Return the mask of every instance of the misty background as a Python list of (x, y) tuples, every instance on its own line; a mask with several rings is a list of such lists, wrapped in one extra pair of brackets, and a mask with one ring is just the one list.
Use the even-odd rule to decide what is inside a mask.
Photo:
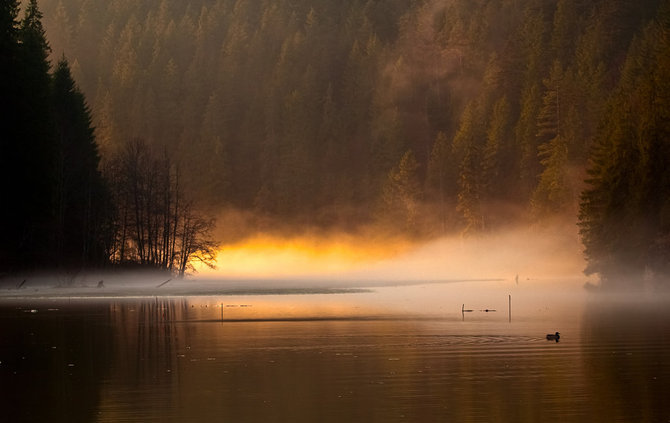
[[(668, 1), (488, 0), (288, 1), (137, 1), (41, 0), (39, 6), (52, 64), (66, 57), (74, 81), (85, 97), (100, 159), (98, 168), (111, 193), (110, 230), (102, 244), (99, 262), (122, 264), (131, 262), (186, 271), (192, 253), (173, 222), (192, 222), (197, 255), (206, 262), (217, 241), (224, 245), (261, 232), (290, 236), (306, 233), (357, 233), (364, 237), (390, 237), (428, 240), (448, 235), (477, 236), (520, 224), (539, 227), (561, 223), (577, 238), (578, 223), (590, 273), (597, 273), (613, 284), (646, 278), (660, 284), (670, 258), (670, 178), (667, 171), (670, 109), (668, 105), (670, 5)], [(163, 191), (164, 212), (139, 207), (123, 189), (141, 179), (146, 183), (143, 199)], [(150, 176), (128, 177), (130, 164), (136, 169), (161, 168)], [(181, 251), (171, 239), (183, 240)]]

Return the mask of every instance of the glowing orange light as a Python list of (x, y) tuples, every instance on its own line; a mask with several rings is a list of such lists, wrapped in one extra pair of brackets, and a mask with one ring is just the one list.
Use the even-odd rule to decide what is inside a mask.
[(306, 237), (284, 238), (260, 235), (235, 244), (225, 245), (216, 253), (217, 269), (211, 270), (203, 266), (196, 269), (199, 275), (204, 276), (217, 274), (235, 277), (276, 277), (336, 274), (340, 272), (354, 270), (365, 264), (369, 264), (406, 250), (409, 244), (400, 242), (382, 243), (365, 241), (358, 238), (312, 238)]

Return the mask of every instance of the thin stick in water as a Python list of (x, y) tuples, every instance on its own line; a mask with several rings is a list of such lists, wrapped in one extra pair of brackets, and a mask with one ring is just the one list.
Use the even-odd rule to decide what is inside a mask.
[(172, 280), (170, 279), (167, 280), (158, 285), (156, 288), (159, 288), (166, 284), (170, 281)]
[(509, 294), (508, 297), (508, 310), (509, 322), (511, 322), (511, 294)]

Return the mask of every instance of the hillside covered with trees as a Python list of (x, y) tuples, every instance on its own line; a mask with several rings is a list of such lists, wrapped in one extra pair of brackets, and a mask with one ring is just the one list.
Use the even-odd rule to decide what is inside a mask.
[(55, 60), (66, 53), (74, 76), (91, 105), (93, 125), (103, 159), (119, 157), (135, 139), (180, 165), (179, 186), (213, 210), (221, 208), (240, 210), (294, 225), (346, 229), (372, 224), (414, 236), (482, 233), (512, 222), (540, 221), (559, 215), (579, 221), (590, 270), (611, 279), (622, 270), (614, 263), (634, 263), (635, 272), (668, 273), (670, 212), (668, 172), (668, 86), (670, 7), (668, 0), (444, 0), (163, 0), (149, 1), (41, 0), (45, 26)]

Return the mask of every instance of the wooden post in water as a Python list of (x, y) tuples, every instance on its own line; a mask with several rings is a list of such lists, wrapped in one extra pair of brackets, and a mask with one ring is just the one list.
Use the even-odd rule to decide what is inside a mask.
[(223, 323), (224, 317), (224, 305), (223, 303), (219, 304), (221, 305), (221, 320)]
[(508, 297), (508, 310), (509, 322), (511, 322), (511, 294), (509, 294)]
[(156, 288), (159, 288), (171, 281), (171, 279), (169, 279), (156, 286)]

